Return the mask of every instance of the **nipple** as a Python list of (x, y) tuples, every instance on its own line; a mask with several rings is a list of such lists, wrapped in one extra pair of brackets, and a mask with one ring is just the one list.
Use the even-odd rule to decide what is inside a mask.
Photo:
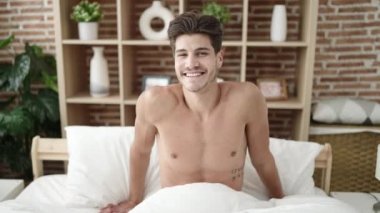
[(171, 153), (171, 158), (176, 159), (178, 157), (176, 153)]
[(230, 154), (231, 158), (232, 157), (236, 156), (236, 151), (232, 151)]

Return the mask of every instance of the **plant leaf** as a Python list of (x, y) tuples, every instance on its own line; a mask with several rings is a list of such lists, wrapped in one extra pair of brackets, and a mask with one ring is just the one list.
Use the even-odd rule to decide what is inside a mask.
[(230, 14), (229, 10), (226, 6), (219, 4), (215, 2), (210, 2), (202, 6), (202, 13), (206, 15), (210, 15), (215, 17), (223, 24), (227, 23), (230, 19)]
[(29, 74), (31, 61), (29, 56), (25, 54), (21, 54), (16, 56), (15, 63), (12, 70), (9, 75), (9, 84), (8, 91), (18, 91), (23, 85), (24, 89), (26, 87), (28, 90), (30, 87), (30, 80), (25, 82), (25, 78), (26, 80), (28, 75)]
[(44, 123), (47, 120), (54, 121), (58, 121), (59, 119), (59, 106), (58, 97), (57, 93), (47, 89), (44, 89), (39, 91), (38, 95), (36, 95), (29, 93), (24, 94), (23, 98), (25, 107), (26, 107), (29, 112), (37, 118), (40, 124)]
[(48, 89), (44, 89), (39, 91), (38, 95), (47, 117), (49, 121), (55, 122), (59, 121), (60, 117), (59, 106), (58, 94), (57, 93), (53, 91)]
[(54, 56), (52, 55), (44, 55), (43, 59), (45, 63), (48, 68), (49, 69), (43, 70), (45, 71), (49, 73), (50, 74), (54, 74), (55, 76), (57, 72), (56, 71), (56, 61)]
[(43, 49), (40, 47), (36, 45), (30, 45), (27, 43), (26, 43), (25, 47), (25, 51), (28, 55), (32, 56), (30, 55), (35, 55), (36, 57), (41, 58), (43, 57)]
[(30, 80), (31, 82), (44, 80), (43, 72), (44, 74), (44, 72), (50, 75), (56, 75), (56, 62), (54, 56), (50, 55), (44, 55), (42, 50), (39, 46), (31, 45), (32, 46), (27, 45), (26, 48), (26, 54), (30, 57), (31, 61), (30, 70)]
[(56, 92), (58, 92), (57, 77), (57, 75), (50, 75), (46, 72), (42, 72), (42, 76), (44, 85)]
[(97, 2), (90, 2), (86, 0), (82, 0), (80, 3), (73, 7), (73, 10), (70, 17), (74, 20), (78, 22), (97, 22), (101, 20), (103, 16), (103, 13), (100, 4)]
[(17, 137), (20, 135), (31, 134), (34, 128), (34, 125), (32, 115), (22, 107), (19, 106), (8, 112), (1, 112), (0, 115), (0, 129), (4, 129), (7, 133), (8, 134)]
[(5, 89), (9, 87), (9, 81), (8, 81), (10, 73), (12, 72), (13, 65), (9, 63), (2, 63), (4, 64), (0, 64), (0, 91), (3, 90), (7, 90)]
[(39, 122), (37, 123), (43, 123), (45, 120), (45, 113), (43, 107), (44, 106), (40, 103), (39, 98), (38, 96), (33, 94), (29, 92), (25, 93), (22, 95), (23, 105), (28, 112)]
[(7, 47), (12, 41), (13, 43), (14, 37), (13, 33), (12, 35), (8, 36), (6, 39), (2, 40), (0, 40), (0, 49)]

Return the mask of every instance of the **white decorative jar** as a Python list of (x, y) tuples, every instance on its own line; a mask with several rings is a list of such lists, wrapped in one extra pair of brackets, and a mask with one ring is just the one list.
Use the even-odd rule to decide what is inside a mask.
[(94, 40), (98, 39), (98, 22), (80, 22), (78, 23), (79, 39), (82, 40)]
[[(143, 12), (139, 20), (139, 27), (140, 31), (143, 36), (144, 37), (149, 40), (164, 40), (168, 39), (167, 30), (168, 30), (170, 21), (174, 19), (174, 17), (172, 13), (169, 9), (165, 8), (159, 0), (154, 0), (151, 6), (145, 10)], [(154, 18), (158, 18), (162, 19), (164, 23), (164, 28), (159, 31), (155, 31), (151, 26), (151, 22)]]
[(286, 40), (287, 32), (287, 16), (286, 9), (285, 5), (275, 5), (273, 9), (272, 17), (271, 22), (271, 30), (270, 35), (271, 41), (277, 42), (281, 42)]
[(102, 47), (92, 47), (94, 54), (90, 62), (90, 92), (91, 96), (96, 97), (103, 97), (109, 95), (109, 87), (110, 87), (108, 71), (108, 65), (107, 61), (104, 56), (103, 52), (104, 48)]

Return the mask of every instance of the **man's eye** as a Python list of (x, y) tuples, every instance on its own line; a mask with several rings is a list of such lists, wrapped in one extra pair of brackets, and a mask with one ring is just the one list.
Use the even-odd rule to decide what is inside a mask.
[(177, 54), (177, 57), (186, 57), (186, 54)]
[(198, 55), (201, 56), (207, 56), (209, 54), (206, 52), (199, 52)]

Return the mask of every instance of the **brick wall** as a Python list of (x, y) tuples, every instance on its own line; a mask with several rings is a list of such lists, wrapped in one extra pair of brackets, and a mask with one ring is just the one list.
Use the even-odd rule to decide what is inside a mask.
[(313, 95), (314, 99), (321, 99), (331, 97), (339, 96), (358, 97), (380, 101), (380, 1), (376, 0), (320, 0), (318, 23), (318, 28), (315, 65)]
[[(320, 0), (318, 23), (313, 96), (313, 100), (338, 96), (360, 97), (380, 101), (380, 10), (379, 0)], [(12, 33), (16, 36), (16, 40), (8, 50), (0, 50), (0, 61), (11, 61), (15, 53), (19, 52), (24, 48), (24, 43), (28, 42), (42, 46), (46, 52), (54, 54), (54, 26), (52, 0), (0, 0), (0, 39)], [(295, 67), (295, 62), (298, 52), (291, 48), (249, 48), (247, 78), (252, 81), (259, 75), (283, 75), (291, 86), (294, 79)], [(170, 48), (165, 47), (139, 47), (136, 51), (136, 63), (141, 65), (136, 67), (135, 84), (135, 92), (140, 90), (142, 75), (160, 72), (173, 75)], [(269, 24), (272, 5), (284, 1), (276, 0), (249, 0), (250, 22), (248, 36), (249, 40), (268, 40)], [(100, 0), (104, 6), (105, 18), (101, 23), (101, 38), (115, 38), (117, 34), (115, 18), (116, 14), (115, 1)], [(230, 8), (232, 12), (232, 21), (226, 25), (226, 40), (241, 39), (241, 4), (236, 4), (234, 0), (219, 0)], [(286, 112), (271, 110), (270, 115), (272, 136), (288, 137), (286, 126), (291, 126), (291, 120)], [(286, 0), (289, 24), (288, 40), (297, 40), (299, 33), (298, 19), (300, 18), (298, 0)], [(221, 71), (221, 76), (227, 79), (234, 80), (239, 79), (239, 75), (236, 71), (240, 65), (239, 48), (227, 47), (227, 57), (235, 59), (225, 64)], [(99, 114), (90, 117), (91, 122), (95, 125), (120, 125), (115, 116), (115, 110), (90, 106), (90, 109)], [(106, 48), (106, 54), (110, 64), (111, 88), (118, 91), (117, 55), (112, 48)], [(152, 0), (138, 0), (133, 7), (133, 11), (141, 11), (148, 6)], [(177, 0), (166, 0), (167, 5), (174, 11), (178, 11)], [(190, 9), (198, 9), (203, 0), (191, 0)], [(135, 38), (141, 38), (136, 21), (132, 28)], [(160, 57), (148, 53), (160, 48)], [(110, 122), (106, 123), (101, 121), (105, 116)], [(131, 16), (135, 21), (139, 18)], [(92, 51), (87, 52), (89, 57)]]
[(55, 50), (54, 25), (52, 0), (0, 0), (0, 38), (4, 38), (11, 33), (15, 35), (16, 39), (10, 50), (0, 50), (0, 61), (8, 61), (13, 59), (13, 55), (23, 50), (25, 41), (42, 46), (46, 53), (50, 53), (54, 54)]

